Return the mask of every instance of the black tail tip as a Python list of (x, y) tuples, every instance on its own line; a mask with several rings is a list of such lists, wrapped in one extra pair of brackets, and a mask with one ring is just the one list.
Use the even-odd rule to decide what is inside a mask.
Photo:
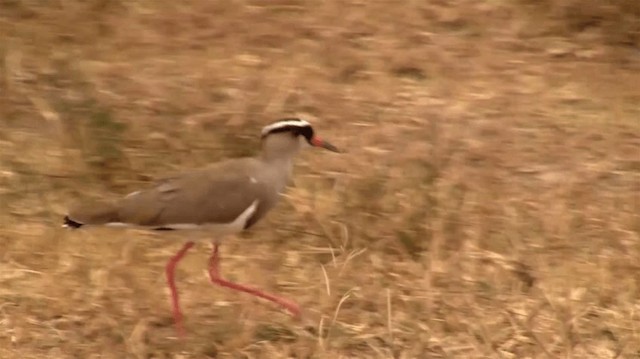
[(80, 228), (83, 224), (72, 220), (69, 216), (65, 216), (64, 219), (63, 227), (76, 228)]

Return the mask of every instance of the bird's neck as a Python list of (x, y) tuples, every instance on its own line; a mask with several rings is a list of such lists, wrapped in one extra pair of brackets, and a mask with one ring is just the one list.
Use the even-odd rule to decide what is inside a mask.
[(300, 140), (291, 136), (290, 134), (279, 133), (268, 136), (261, 142), (261, 152), (260, 156), (263, 161), (270, 163), (291, 166), (291, 164), (301, 148)]
[(260, 157), (262, 161), (271, 167), (278, 168), (286, 172), (290, 172), (293, 165), (293, 161), (296, 154), (285, 155), (281, 154), (271, 154), (268, 152), (263, 152)]
[(299, 150), (298, 148), (292, 148), (292, 146), (280, 146), (272, 144), (273, 145), (264, 144), (261, 152), (260, 157), (263, 161), (274, 165), (278, 165), (291, 166), (295, 157), (298, 154)]
[(293, 170), (293, 156), (283, 157), (285, 156), (279, 156), (269, 157), (262, 155), (260, 159), (264, 165), (262, 172), (262, 175), (269, 179), (269, 182), (278, 193), (282, 192), (289, 182), (291, 178)]

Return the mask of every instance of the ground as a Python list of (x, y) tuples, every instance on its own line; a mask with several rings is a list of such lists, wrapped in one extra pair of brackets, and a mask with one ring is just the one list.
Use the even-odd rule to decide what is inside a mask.
[[(558, 0), (438, 1), (237, 0), (45, 2), (12, 0), (0, 4), (0, 358), (639, 358), (640, 354), (640, 4), (635, 1)], [(59, 227), (67, 207), (82, 198), (105, 199), (128, 193), (171, 171), (258, 152), (260, 127), (291, 114), (305, 116), (321, 135), (347, 151), (342, 154), (308, 150), (297, 161), (295, 182), (277, 208), (249, 233), (224, 240), (222, 270), (225, 277), (285, 295), (301, 303), (305, 315), (297, 321), (269, 303), (210, 285), (204, 272), (209, 250), (206, 233), (196, 234), (202, 241), (179, 266), (178, 277), (188, 337), (176, 339), (163, 272), (166, 260), (178, 250), (186, 234), (114, 229), (69, 230)]]

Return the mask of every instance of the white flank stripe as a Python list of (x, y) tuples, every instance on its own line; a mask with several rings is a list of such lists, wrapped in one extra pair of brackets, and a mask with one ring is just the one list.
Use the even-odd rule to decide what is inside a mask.
[(190, 223), (180, 223), (151, 226), (142, 226), (119, 222), (112, 222), (104, 225), (108, 227), (129, 228), (165, 228), (179, 230), (185, 230), (198, 229), (209, 230), (219, 234), (230, 234), (237, 233), (243, 230), (247, 222), (255, 212), (260, 201), (256, 200), (247, 208), (233, 221), (229, 223), (214, 223), (201, 225)]
[(138, 195), (141, 191), (135, 191), (133, 192), (132, 192), (126, 195), (125, 198), (134, 196)]
[(232, 228), (239, 228), (238, 231), (241, 231), (245, 226), (247, 222), (255, 212), (257, 208), (259, 202), (258, 200), (254, 200), (254, 202), (246, 209), (231, 223), (228, 225)]
[(127, 223), (117, 222), (112, 222), (110, 223), (106, 223), (105, 226), (110, 227), (134, 227), (136, 226)]

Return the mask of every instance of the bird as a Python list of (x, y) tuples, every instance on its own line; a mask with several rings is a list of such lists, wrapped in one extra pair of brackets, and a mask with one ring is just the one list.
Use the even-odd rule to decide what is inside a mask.
[[(206, 166), (177, 173), (161, 178), (144, 188), (112, 201), (95, 201), (81, 200), (69, 210), (63, 219), (63, 227), (75, 229), (82, 227), (101, 226), (143, 228), (156, 231), (200, 229), (213, 236), (212, 249), (208, 264), (209, 277), (213, 284), (239, 291), (273, 302), (289, 312), (294, 317), (301, 317), (301, 307), (293, 301), (246, 285), (232, 282), (223, 278), (220, 273), (220, 259), (219, 246), (223, 237), (239, 233), (252, 227), (276, 205), (292, 177), (293, 162), (300, 150), (306, 147), (322, 148), (337, 153), (341, 152), (337, 147), (317, 135), (309, 122), (297, 117), (286, 117), (261, 128), (260, 152), (256, 156), (232, 158), (213, 163)], [(170, 293), (172, 313), (175, 327), (179, 336), (184, 337), (183, 317), (175, 281), (175, 269), (179, 262), (196, 243), (193, 238), (184, 241), (182, 248), (166, 262), (165, 273)]]

